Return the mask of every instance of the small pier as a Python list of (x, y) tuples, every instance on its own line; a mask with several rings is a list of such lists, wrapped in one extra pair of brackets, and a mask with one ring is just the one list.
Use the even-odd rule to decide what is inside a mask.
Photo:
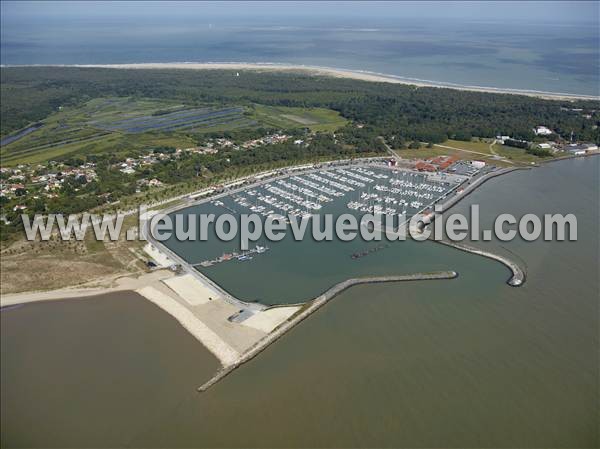
[(253, 248), (239, 252), (235, 251), (231, 253), (224, 253), (220, 256), (216, 258), (203, 261), (199, 263), (193, 264), (189, 265), (194, 268), (203, 267), (209, 267), (216, 264), (220, 263), (234, 260), (241, 261), (251, 260), (255, 255), (262, 254), (269, 250), (271, 248), (258, 245), (254, 248)]

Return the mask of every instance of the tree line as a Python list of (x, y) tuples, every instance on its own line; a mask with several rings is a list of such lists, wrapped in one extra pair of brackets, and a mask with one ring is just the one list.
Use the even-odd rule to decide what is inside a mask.
[(1, 69), (2, 119), (0, 134), (5, 135), (46, 117), (60, 106), (80, 104), (93, 98), (111, 96), (124, 96), (172, 99), (199, 105), (208, 103), (225, 105), (258, 103), (277, 106), (324, 107), (335, 110), (348, 119), (368, 125), (353, 132), (347, 137), (354, 139), (375, 134), (389, 137), (395, 136), (402, 141), (441, 142), (449, 138), (467, 140), (472, 136), (491, 137), (501, 134), (520, 139), (533, 140), (533, 127), (543, 124), (555, 130), (558, 135), (568, 139), (572, 133), (577, 140), (600, 142), (598, 127), (600, 103), (596, 101), (565, 101), (547, 100), (526, 96), (462, 91), (443, 88), (423, 87), (318, 76), (300, 73), (243, 71), (236, 77), (236, 71), (221, 70), (207, 71), (181, 70), (134, 70), (58, 67), (6, 67)]

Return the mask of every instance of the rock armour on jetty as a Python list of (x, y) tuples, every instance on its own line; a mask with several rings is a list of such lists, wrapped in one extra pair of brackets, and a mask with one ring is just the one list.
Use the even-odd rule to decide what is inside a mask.
[(467, 252), (485, 257), (498, 261), (503, 264), (511, 270), (512, 274), (511, 278), (507, 282), (510, 286), (517, 287), (522, 286), (526, 278), (525, 271), (516, 263), (507, 257), (459, 243), (439, 240), (434, 240), (435, 242)]

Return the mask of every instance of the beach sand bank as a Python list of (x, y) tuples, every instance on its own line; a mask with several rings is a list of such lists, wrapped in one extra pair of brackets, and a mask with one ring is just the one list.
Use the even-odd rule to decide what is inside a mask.
[(375, 72), (343, 69), (316, 66), (268, 63), (214, 62), (203, 63), (191, 62), (173, 62), (169, 63), (144, 63), (110, 64), (72, 65), (46, 65), (56, 67), (108, 68), (115, 69), (176, 69), (199, 70), (242, 70), (302, 72), (308, 74), (341, 78), (350, 78), (365, 81), (412, 85), (420, 87), (430, 87), (447, 88), (466, 91), (507, 94), (522, 95), (555, 100), (599, 100), (600, 96), (595, 96), (521, 89), (512, 89), (483, 86), (464, 85), (427, 80), (416, 79)]
[(43, 301), (69, 299), (90, 297), (118, 291), (135, 290), (143, 287), (155, 282), (164, 280), (173, 277), (174, 273), (169, 270), (159, 270), (148, 273), (145, 273), (137, 277), (124, 275), (113, 276), (101, 279), (94, 280), (87, 284), (54, 290), (25, 292), (10, 294), (0, 295), (0, 307)]
[(219, 359), (223, 366), (231, 365), (239, 359), (240, 353), (232, 347), (219, 335), (193, 313), (189, 308), (184, 306), (174, 298), (160, 291), (156, 287), (148, 286), (135, 291), (162, 309), (177, 320), (180, 324), (207, 348), (212, 353)]

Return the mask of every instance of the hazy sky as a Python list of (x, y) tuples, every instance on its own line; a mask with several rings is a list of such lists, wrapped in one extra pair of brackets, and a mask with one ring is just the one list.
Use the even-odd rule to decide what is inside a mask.
[(14, 20), (25, 24), (30, 18), (33, 22), (42, 17), (67, 20), (71, 17), (104, 18), (117, 16), (121, 19), (175, 18), (188, 19), (195, 17), (205, 19), (225, 19), (229, 16), (240, 18), (245, 16), (265, 20), (276, 18), (292, 20), (296, 17), (312, 17), (345, 16), (353, 18), (385, 17), (389, 19), (432, 18), (464, 19), (475, 21), (502, 21), (509, 20), (536, 23), (543, 22), (566, 23), (599, 23), (599, 2), (563, 2), (559, 1), (541, 2), (537, 1), (527, 2), (375, 2), (214, 2), (144, 2), (140, 1), (128, 2), (63, 2), (43, 1), (39, 2), (19, 1), (2, 1), (2, 24), (10, 24)]

